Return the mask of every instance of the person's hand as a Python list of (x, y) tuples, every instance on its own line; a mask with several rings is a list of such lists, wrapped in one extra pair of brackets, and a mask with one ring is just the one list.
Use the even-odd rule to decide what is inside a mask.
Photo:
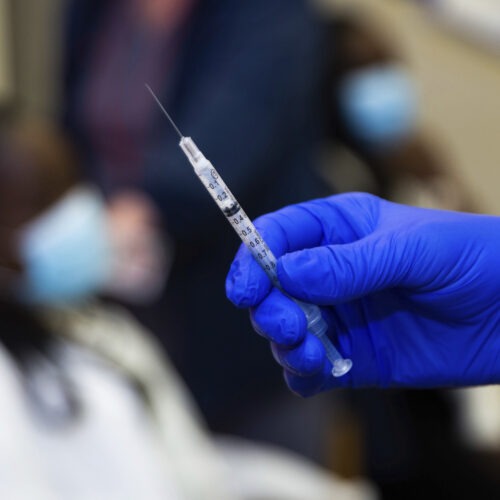
[(108, 202), (108, 224), (112, 250), (110, 275), (105, 288), (106, 294), (130, 304), (146, 304), (151, 303), (158, 298), (165, 286), (169, 273), (171, 262), (171, 253), (167, 237), (161, 230), (159, 221), (160, 217), (154, 204), (142, 192), (129, 190), (116, 193)]
[(329, 336), (342, 353), (353, 360), (353, 368), (347, 375), (334, 379), (330, 373), (331, 367), (318, 340), (306, 331), (305, 317), (298, 306), (274, 288), (246, 248), (241, 247), (231, 267), (226, 283), (227, 296), (237, 307), (251, 307), (251, 319), (256, 331), (271, 341), (274, 357), (284, 367), (285, 379), (294, 392), (306, 396), (331, 388), (344, 386), (415, 387), (453, 386), (495, 383), (500, 381), (500, 218), (410, 207), (389, 202), (367, 194), (356, 193), (335, 196), (288, 207), (257, 220), (256, 225), (278, 259), (278, 278), (284, 290), (297, 299), (323, 306), (323, 314), (329, 325)]

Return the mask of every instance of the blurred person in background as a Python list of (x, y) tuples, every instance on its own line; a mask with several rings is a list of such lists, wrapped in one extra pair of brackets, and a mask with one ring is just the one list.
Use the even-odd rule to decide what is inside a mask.
[(454, 172), (446, 163), (438, 145), (422, 132), (419, 122), (419, 101), (417, 85), (410, 69), (396, 48), (397, 44), (390, 36), (384, 35), (354, 14), (340, 14), (327, 22), (327, 38), (326, 69), (323, 90), (326, 130), (327, 137), (336, 144), (345, 147), (363, 162), (374, 180), (369, 191), (382, 197), (412, 204), (458, 210), (472, 210), (474, 206), (467, 192)]
[(19, 124), (3, 128), (0, 134), (0, 391), (2, 398), (0, 425), (0, 497), (11, 500), (78, 499), (211, 499), (278, 498), (294, 500), (338, 498), (368, 500), (375, 498), (369, 487), (341, 482), (298, 457), (228, 439), (217, 444), (210, 438), (186, 389), (153, 338), (120, 309), (95, 299), (95, 294), (113, 280), (113, 255), (120, 243), (115, 240), (116, 206), (109, 212), (96, 188), (77, 179), (75, 158), (63, 138), (46, 127)]
[[(416, 86), (410, 70), (398, 53), (395, 41), (378, 31), (354, 14), (339, 14), (327, 22), (326, 64), (323, 97), (327, 137), (336, 149), (344, 148), (361, 161), (364, 168), (362, 189), (392, 200), (434, 208), (474, 211), (475, 205), (454, 172), (446, 165), (438, 148), (420, 129), (418, 121), (418, 98)], [(350, 417), (360, 435), (352, 444), (359, 447), (363, 462), (359, 467), (379, 486), (383, 499), (402, 498), (420, 498), (432, 490), (448, 497), (459, 498), (475, 494), (485, 498), (494, 497), (500, 491), (477, 454), (471, 453), (460, 441), (460, 414), (453, 394), (442, 390), (402, 390), (383, 391), (366, 389), (350, 392), (347, 396)], [(360, 190), (351, 180), (352, 168), (336, 169), (339, 160), (349, 164), (350, 158), (334, 156), (335, 165), (326, 174), (339, 189)]]
[[(214, 488), (214, 498), (218, 498), (216, 476), (202, 472), (214, 459), (202, 431), (196, 428), (195, 412), (184, 397), (179, 381), (156, 352), (155, 343), (124, 314), (88, 301), (109, 280), (112, 257), (112, 237), (105, 205), (97, 190), (90, 185), (78, 182), (75, 159), (64, 141), (44, 127), (20, 125), (2, 131), (0, 142), (0, 318), (2, 409), (0, 434), (2, 469), (1, 491), (4, 498), (184, 498), (197, 498), (192, 492)], [(186, 456), (171, 454), (171, 446), (181, 446)], [(177, 441), (167, 428), (176, 425)], [(192, 462), (192, 468), (181, 462), (188, 457)], [(230, 498), (221, 483), (221, 496)], [(183, 475), (189, 475), (192, 487)], [(198, 456), (204, 463), (199, 469)]]
[[(133, 189), (155, 209), (174, 244), (174, 262), (165, 296), (151, 309), (131, 307), (141, 320), (151, 327), (167, 347), (213, 429), (278, 442), (321, 461), (325, 444), (325, 400), (300, 403), (284, 392), (280, 374), (269, 359), (267, 347), (252, 336), (245, 317), (226, 302), (223, 286), (224, 271), (238, 243), (196, 178), (177, 145), (178, 137), (143, 86), (145, 82), (151, 85), (179, 127), (205, 151), (249, 214), (255, 214), (327, 192), (313, 170), (315, 147), (320, 134), (319, 91), (321, 83), (321, 50), (322, 28), (306, 0), (150, 0), (100, 1), (73, 0), (68, 13), (66, 69), (66, 124), (86, 160), (87, 174), (103, 189), (110, 203)], [(275, 417), (286, 413), (286, 421)]]

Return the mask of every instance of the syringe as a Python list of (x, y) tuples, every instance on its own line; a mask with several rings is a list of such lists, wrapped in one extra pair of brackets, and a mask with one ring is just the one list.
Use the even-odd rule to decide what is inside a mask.
[[(204, 156), (190, 137), (184, 137), (150, 87), (146, 83), (146, 87), (172, 125), (180, 138), (179, 145), (191, 164), (196, 174), (203, 184), (240, 238), (267, 275), (275, 287), (286, 294), (281, 287), (276, 272), (276, 259), (272, 252), (240, 205), (209, 160)], [(337, 377), (343, 376), (351, 369), (352, 363), (351, 359), (343, 358), (327, 336), (327, 325), (321, 314), (320, 308), (316, 305), (305, 303), (287, 295), (292, 300), (297, 303), (306, 316), (308, 331), (317, 337), (321, 342), (332, 365), (332, 376)]]

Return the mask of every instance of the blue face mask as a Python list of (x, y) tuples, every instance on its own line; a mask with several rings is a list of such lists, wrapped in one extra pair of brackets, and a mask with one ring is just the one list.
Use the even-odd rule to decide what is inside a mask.
[(21, 300), (28, 303), (40, 305), (58, 305), (77, 302), (95, 293), (106, 280), (110, 264), (110, 251), (104, 203), (95, 190), (88, 188), (80, 187), (72, 190), (60, 201), (46, 212), (30, 223), (22, 230), (19, 242), (20, 255), (24, 266), (24, 274), (20, 292)]
[(415, 126), (417, 110), (417, 101), (415, 89), (407, 72), (402, 68), (394, 65), (373, 66), (354, 72), (345, 79), (340, 88), (340, 99), (341, 111), (351, 133), (357, 138), (373, 148), (385, 148), (397, 144), (412, 133)]

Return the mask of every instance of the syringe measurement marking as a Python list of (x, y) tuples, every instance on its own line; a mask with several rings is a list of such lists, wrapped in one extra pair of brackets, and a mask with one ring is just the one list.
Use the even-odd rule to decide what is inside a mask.
[[(245, 213), (230, 192), (227, 186), (221, 184), (218, 180), (220, 177), (216, 169), (211, 167), (209, 175), (211, 179), (207, 179), (206, 172), (202, 172), (202, 177), (207, 187), (211, 190), (212, 197), (222, 203), (228, 200), (232, 204), (221, 209), (228, 219), (236, 233), (249, 244), (253, 255), (263, 263), (264, 270), (271, 273), (270, 278), (275, 281), (276, 277), (273, 271), (276, 267), (275, 257), (269, 258), (272, 254), (267, 245), (263, 248), (262, 238), (259, 235), (255, 237), (251, 236), (255, 231), (249, 217)], [(244, 224), (244, 229), (240, 230), (235, 226), (240, 226), (240, 222)]]
[[(232, 226), (240, 236), (251, 248), (252, 254), (260, 260), (266, 271), (270, 271), (276, 267), (274, 260), (274, 257), (266, 244), (264, 244), (262, 239), (257, 232), (257, 236), (253, 236), (255, 232), (250, 221), (246, 215), (244, 216), (240, 214), (237, 218), (233, 216), (228, 217)], [(245, 226), (245, 229), (239, 231), (238, 227), (242, 222)], [(242, 211), (241, 208), (238, 212)]]

